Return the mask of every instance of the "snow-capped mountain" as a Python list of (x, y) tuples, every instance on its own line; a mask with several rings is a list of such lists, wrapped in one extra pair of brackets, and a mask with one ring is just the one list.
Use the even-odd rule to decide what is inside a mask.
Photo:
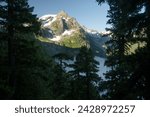
[(69, 16), (66, 12), (62, 11), (60, 12), (56, 15), (45, 15), (39, 18), (39, 21), (41, 21), (42, 27), (42, 34), (43, 32), (47, 34), (44, 34), (45, 37), (53, 40), (54, 41), (58, 41), (60, 40), (62, 36), (69, 35), (70, 35), (74, 32), (79, 29), (80, 26), (75, 19)]
[(39, 20), (41, 23), (41, 30), (40, 32), (41, 36), (47, 39), (52, 43), (54, 43), (60, 46), (63, 46), (69, 48), (79, 48), (84, 45), (89, 46), (93, 49), (95, 53), (101, 55), (99, 56), (104, 55), (104, 50), (103, 46), (104, 44), (108, 39), (108, 37), (104, 37), (103, 38), (102, 33), (98, 32), (99, 31), (89, 29), (84, 26), (80, 25), (76, 20), (76, 19), (68, 15), (65, 11), (62, 11), (55, 15), (48, 14), (50, 15), (45, 15), (39, 18)]

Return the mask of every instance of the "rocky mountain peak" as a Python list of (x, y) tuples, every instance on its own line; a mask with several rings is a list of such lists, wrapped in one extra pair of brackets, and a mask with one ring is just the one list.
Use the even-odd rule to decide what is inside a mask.
[(75, 20), (76, 19), (70, 16), (64, 11), (63, 10), (61, 11), (56, 15), (45, 15), (39, 18), (40, 22), (41, 20), (42, 26), (42, 33), (44, 29), (44, 35), (46, 35), (46, 37), (50, 38), (63, 34), (66, 30), (69, 31), (76, 30), (80, 29), (80, 24)]
[(66, 18), (70, 16), (63, 10), (61, 11), (57, 14), (57, 17), (62, 17)]
[(80, 25), (75, 18), (70, 16), (64, 11), (60, 11), (58, 14), (54, 15), (45, 15), (38, 19), (40, 20), (42, 24), (41, 29), (41, 36), (48, 39), (52, 43), (56, 43), (59, 45), (70, 48), (79, 48), (86, 45), (89, 45), (94, 51), (97, 55), (104, 55), (104, 49), (103, 47), (104, 43), (108, 40), (107, 36), (106, 38), (103, 38), (101, 34), (97, 31), (96, 30), (92, 30)]

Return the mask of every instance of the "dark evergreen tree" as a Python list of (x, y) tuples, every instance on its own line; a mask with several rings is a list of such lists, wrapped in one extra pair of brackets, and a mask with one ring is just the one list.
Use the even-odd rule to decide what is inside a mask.
[(53, 56), (53, 57), (57, 63), (61, 66), (62, 69), (64, 69), (68, 66), (67, 61), (71, 60), (71, 56), (70, 58), (67, 54), (63, 53), (60, 53)]
[[(149, 0), (141, 1), (131, 0), (130, 2), (127, 0), (124, 1), (120, 0), (97, 0), (97, 2), (101, 4), (101, 3), (106, 2), (109, 4), (110, 8), (108, 12), (108, 16), (109, 18), (108, 23), (112, 25), (112, 28), (108, 30), (110, 30), (112, 34), (112, 39), (108, 42), (106, 43), (108, 44), (107, 53), (108, 57), (107, 58), (106, 65), (112, 69), (106, 74), (106, 78), (108, 78), (108, 81), (106, 82), (107, 96), (110, 99), (148, 99), (148, 96), (149, 97), (147, 88), (150, 86), (149, 83), (149, 77), (148, 79), (149, 74), (147, 70), (150, 66), (148, 62), (150, 53), (148, 53), (149, 49), (149, 23), (150, 25), (149, 19), (150, 7)], [(135, 52), (133, 53), (130, 52), (133, 44), (139, 44), (144, 43), (142, 42), (147, 43), (142, 47), (137, 47)], [(141, 57), (146, 54), (147, 56), (145, 57)], [(142, 90), (146, 90), (143, 93)], [(140, 57), (140, 61), (139, 63), (139, 59)], [(142, 69), (145, 68), (147, 69)]]
[(70, 58), (67, 54), (63, 53), (58, 53), (60, 54), (57, 54), (53, 56), (55, 63), (52, 68), (52, 72), (51, 76), (52, 76), (50, 80), (49, 78), (49, 85), (48, 85), (50, 96), (51, 94), (51, 99), (69, 99), (71, 98), (67, 96), (70, 96), (68, 95), (69, 91), (69, 75), (66, 71), (66, 68), (68, 65), (67, 61), (71, 59)]
[(122, 87), (124, 84), (125, 86), (126, 81), (128, 78), (129, 70), (130, 70), (127, 63), (126, 64), (126, 60), (128, 53), (129, 44), (127, 40), (128, 38), (129, 32), (127, 28), (126, 29), (127, 25), (126, 19), (128, 18), (128, 14), (125, 13), (127, 12), (122, 12), (122, 10), (120, 7), (119, 1), (111, 1), (110, 5), (109, 3), (110, 8), (108, 12), (108, 17), (110, 18), (108, 21), (108, 23), (112, 25), (112, 27), (108, 29), (111, 33), (111, 39), (106, 43), (107, 45), (107, 59), (105, 63), (107, 66), (111, 68), (111, 70), (107, 72), (106, 77), (107, 81), (108, 79), (107, 83), (105, 82), (107, 86), (107, 93), (109, 94), (109, 98), (114, 99), (121, 99), (123, 95), (122, 93), (124, 93), (127, 91), (123, 88), (119, 88)]
[[(93, 55), (91, 49), (89, 49), (86, 47), (81, 47), (79, 54), (76, 56), (76, 60), (74, 64), (70, 66), (74, 69), (70, 72), (70, 73), (72, 77), (75, 82), (73, 83), (76, 83), (75, 87), (73, 87), (75, 92), (74, 93), (74, 94), (78, 94), (78, 98), (79, 97), (82, 99), (98, 99), (99, 97), (99, 95), (97, 91), (96, 84), (96, 83), (101, 80), (100, 79), (97, 73), (98, 72), (98, 68), (97, 66), (99, 63), (95, 60)], [(79, 99), (76, 97), (75, 97), (75, 98)]]
[(9, 71), (13, 71), (13, 70), (15, 66), (15, 43), (16, 39), (15, 34), (19, 33), (28, 32), (37, 32), (39, 29), (39, 25), (36, 18), (36, 15), (32, 15), (33, 9), (33, 7), (29, 7), (28, 2), (28, 0), (1, 0), (1, 14), (2, 12), (0, 23), (3, 28), (4, 28), (4, 32), (5, 32), (7, 36), (4, 38), (8, 39), (8, 57), (9, 63), (11, 70)]
[(50, 56), (46, 53), (44, 49), (41, 45), (41, 44), (32, 33), (30, 33), (25, 34), (20, 34), (18, 35), (19, 41), (16, 45), (16, 71), (15, 75), (16, 79), (15, 91), (12, 98), (15, 99), (50, 99), (51, 97), (51, 95), (49, 93), (48, 87), (48, 83), (49, 79), (51, 79), (53, 75), (52, 69), (53, 63)]
[[(149, 75), (150, 77), (149, 71), (150, 63), (148, 62), (150, 59), (150, 20), (150, 1), (148, 0), (144, 0), (137, 1), (133, 0), (132, 3), (135, 4), (131, 6), (127, 1), (122, 3), (128, 7), (128, 13), (131, 14), (128, 20), (129, 25), (130, 23), (130, 28), (132, 31), (132, 37), (134, 41), (133, 43), (139, 43), (139, 46), (142, 42), (143, 43), (145, 44), (141, 47), (138, 47), (134, 54), (133, 55), (134, 60), (132, 62), (133, 66), (134, 64), (134, 69), (130, 79), (129, 87), (130, 93), (131, 94), (133, 90), (135, 93), (134, 97), (138, 99), (150, 99), (149, 91), (148, 89), (150, 88), (150, 84)], [(125, 9), (126, 8), (122, 9), (125, 10)]]
[(58, 64), (57, 64), (53, 66), (52, 74), (51, 74), (52, 76), (50, 80), (49, 78), (49, 85), (48, 85), (50, 96), (51, 94), (51, 99), (57, 99), (55, 100), (65, 99), (69, 99), (67, 98), (71, 99), (68, 97), (69, 87), (69, 77), (65, 70)]
[[(13, 95), (17, 93), (15, 91), (18, 84), (15, 83), (17, 83), (18, 71), (18, 65), (19, 67), (26, 63), (21, 62), (19, 61), (23, 61), (23, 58), (19, 58), (23, 55), (25, 58), (27, 53), (25, 50), (28, 51), (27, 46), (34, 43), (31, 43), (36, 40), (27, 41), (23, 39), (27, 38), (26, 39), (30, 38), (26, 36), (24, 37), (24, 35), (30, 35), (32, 32), (37, 33), (40, 28), (40, 23), (38, 23), (36, 16), (37, 15), (32, 15), (33, 9), (33, 7), (29, 7), (28, 2), (27, 0), (1, 0), (0, 3), (0, 14), (1, 12), (0, 19), (0, 44), (3, 45), (0, 49), (2, 52), (1, 56), (2, 56), (1, 60), (0, 61), (1, 66), (0, 69), (0, 75), (1, 75), (0, 79), (1, 83), (0, 85), (2, 86), (1, 89), (3, 97), (1, 97), (6, 99), (8, 98), (12, 98), (12, 94)], [(2, 50), (6, 47), (5, 51)], [(21, 70), (23, 68), (22, 67), (19, 69)], [(22, 44), (25, 46), (20, 46)], [(7, 55), (6, 53), (8, 53), (8, 57)], [(20, 74), (19, 77), (21, 74), (20, 72)]]

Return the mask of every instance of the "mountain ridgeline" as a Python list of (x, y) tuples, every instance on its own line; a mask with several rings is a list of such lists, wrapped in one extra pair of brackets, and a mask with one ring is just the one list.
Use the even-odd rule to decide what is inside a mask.
[(39, 18), (39, 20), (41, 23), (41, 27), (39, 39), (40, 40), (42, 41), (43, 46), (46, 46), (46, 50), (52, 55), (60, 53), (67, 53), (72, 56), (76, 55), (78, 52), (79, 48), (83, 47), (81, 46), (86, 46), (91, 48), (93, 52), (96, 56), (105, 57), (105, 51), (104, 47), (105, 43), (109, 38), (110, 37), (105, 36), (97, 31), (88, 29), (86, 27), (82, 26), (78, 23), (76, 19), (68, 15), (65, 11), (62, 11), (55, 15), (45, 15)]

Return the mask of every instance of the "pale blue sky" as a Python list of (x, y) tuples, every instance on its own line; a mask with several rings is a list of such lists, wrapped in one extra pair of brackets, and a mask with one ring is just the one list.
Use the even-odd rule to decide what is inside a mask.
[(39, 17), (46, 14), (55, 14), (62, 10), (66, 11), (70, 16), (75, 17), (80, 24), (86, 26), (87, 28), (94, 29), (100, 31), (105, 31), (106, 25), (107, 20), (106, 15), (107, 15), (108, 5), (104, 4), (105, 5), (99, 6), (96, 1), (97, 0), (29, 0), (29, 2), (30, 6), (34, 6), (35, 7), (34, 11)]

